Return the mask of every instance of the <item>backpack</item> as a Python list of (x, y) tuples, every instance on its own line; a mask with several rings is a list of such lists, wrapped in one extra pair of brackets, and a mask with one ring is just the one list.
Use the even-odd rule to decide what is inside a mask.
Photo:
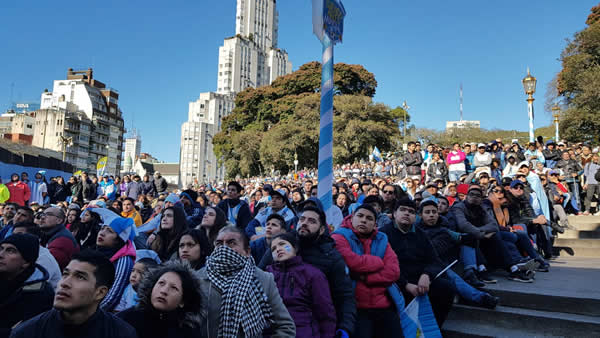
[(597, 170), (595, 174), (594, 177), (597, 182), (600, 182), (600, 168), (598, 169)]

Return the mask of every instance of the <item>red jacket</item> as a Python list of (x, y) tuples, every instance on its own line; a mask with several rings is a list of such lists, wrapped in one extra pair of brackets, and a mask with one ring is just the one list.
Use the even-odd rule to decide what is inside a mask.
[(10, 198), (6, 201), (16, 203), (21, 206), (25, 206), (25, 201), (29, 200), (31, 195), (29, 186), (25, 183), (21, 181), (15, 182), (9, 182), (5, 184), (10, 192)]
[(374, 308), (387, 308), (393, 305), (392, 301), (387, 295), (386, 289), (393, 283), (397, 281), (400, 275), (400, 270), (397, 257), (388, 242), (383, 260), (379, 257), (370, 254), (370, 248), (372, 240), (378, 232), (377, 227), (368, 238), (359, 236), (352, 226), (352, 215), (348, 215), (344, 220), (341, 226), (347, 228), (352, 229), (363, 244), (364, 255), (359, 255), (353, 252), (351, 246), (343, 235), (334, 233), (332, 236), (336, 243), (336, 248), (343, 257), (353, 279), (360, 278), (356, 280), (355, 296), (357, 303), (357, 308), (369, 309)]

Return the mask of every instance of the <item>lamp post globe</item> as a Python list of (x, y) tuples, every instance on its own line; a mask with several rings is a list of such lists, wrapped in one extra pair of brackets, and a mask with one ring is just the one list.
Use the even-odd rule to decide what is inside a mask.
[(528, 107), (529, 129), (529, 142), (534, 142), (534, 135), (533, 122), (534, 118), (533, 103), (534, 100), (533, 95), (536, 89), (536, 82), (537, 82), (536, 78), (531, 75), (528, 67), (527, 71), (527, 75), (523, 78), (522, 82), (524, 89), (525, 93), (527, 96)]

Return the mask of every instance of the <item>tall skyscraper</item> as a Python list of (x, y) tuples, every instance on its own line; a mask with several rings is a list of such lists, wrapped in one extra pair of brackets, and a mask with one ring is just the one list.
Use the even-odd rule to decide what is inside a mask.
[(223, 45), (219, 49), (219, 60), (216, 92), (201, 93), (198, 100), (189, 103), (188, 121), (182, 124), (181, 135), (180, 166), (180, 180), (184, 188), (191, 184), (224, 180), (225, 168), (219, 165), (213, 151), (212, 139), (221, 127), (221, 119), (231, 113), (234, 106), (235, 94), (249, 87), (258, 87), (271, 84), (277, 77), (291, 73), (292, 65), (288, 58), (287, 52), (278, 48), (278, 15), (276, 7), (276, 0), (237, 0), (236, 21), (236, 35), (225, 39)]

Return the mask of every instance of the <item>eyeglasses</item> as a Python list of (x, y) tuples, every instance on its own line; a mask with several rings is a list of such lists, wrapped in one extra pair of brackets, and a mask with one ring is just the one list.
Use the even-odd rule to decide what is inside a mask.
[(494, 193), (504, 193), (504, 191), (500, 189), (496, 189), (492, 190)]
[(43, 213), (39, 216), (42, 217), (47, 217), (49, 216), (60, 217), (56, 215), (51, 213)]
[(523, 186), (517, 185), (519, 186), (517, 186), (511, 189), (518, 190), (523, 190), (524, 189)]

